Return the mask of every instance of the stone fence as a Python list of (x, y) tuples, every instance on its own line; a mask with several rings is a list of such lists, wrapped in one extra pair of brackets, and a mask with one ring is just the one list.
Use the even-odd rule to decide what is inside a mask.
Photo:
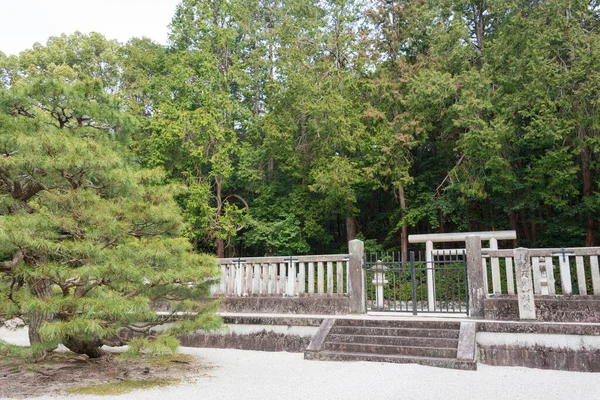
[[(600, 254), (600, 247), (585, 247), (587, 248), (553, 249), (528, 249), (492, 250), (482, 251), (482, 263), (485, 272), (492, 274), (492, 288), (486, 287), (486, 293), (491, 294), (515, 294), (513, 260), (517, 258), (517, 253), (523, 253), (525, 261), (532, 272), (533, 278), (533, 294), (538, 295), (587, 295), (589, 291), (595, 295), (600, 295), (600, 276), (598, 258)], [(504, 272), (506, 285), (504, 283), (502, 274)], [(574, 276), (572, 270), (576, 271)]]
[(598, 301), (600, 294), (600, 273), (598, 259), (600, 252), (600, 247), (587, 247), (585, 248), (562, 248), (529, 249), (523, 248), (504, 250), (483, 250), (481, 260), (483, 276), (484, 294), (489, 298), (517, 295), (519, 319), (539, 319), (536, 313), (540, 307), (536, 307), (536, 302), (562, 301), (563, 305), (567, 302), (575, 302), (585, 300), (586, 308)]
[[(600, 247), (559, 249), (498, 249), (494, 238), (490, 238), (490, 248), (482, 249), (482, 238), (477, 235), (464, 234), (452, 240), (464, 240), (466, 249), (469, 316), (477, 318), (566, 321), (573, 320), (595, 320), (600, 318), (600, 272), (599, 265)], [(349, 254), (280, 257), (220, 258), (221, 281), (212, 287), (212, 295), (225, 297), (229, 302), (265, 304), (280, 302), (292, 304), (296, 307), (305, 304), (318, 304), (326, 308), (335, 302), (347, 304), (341, 308), (354, 313), (366, 313), (364, 258), (364, 245), (359, 239), (349, 242)], [(433, 273), (427, 275), (428, 291), (435, 286)], [(431, 249), (432, 258), (438, 253)]]
[(365, 312), (364, 305), (364, 280), (362, 266), (364, 255), (364, 243), (359, 240), (354, 240), (349, 243), (349, 254), (275, 257), (224, 258), (219, 260), (221, 275), (220, 283), (212, 287), (212, 292), (214, 296), (243, 297), (258, 296), (267, 297), (271, 296), (290, 297), (316, 296), (327, 297), (344, 296), (350, 298), (350, 312)]

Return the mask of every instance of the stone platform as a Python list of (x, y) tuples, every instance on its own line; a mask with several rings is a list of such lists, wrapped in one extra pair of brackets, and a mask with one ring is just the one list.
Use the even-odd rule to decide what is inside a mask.
[(192, 347), (206, 347), (272, 351), (305, 352), (307, 359), (350, 360), (411, 363), (462, 369), (475, 369), (477, 362), (490, 365), (513, 366), (587, 372), (600, 372), (600, 323), (563, 323), (495, 321), (443, 315), (427, 316), (413, 316), (402, 314), (370, 315), (273, 314), (229, 313), (223, 312), (226, 329), (211, 333), (198, 333), (182, 337), (182, 345)]

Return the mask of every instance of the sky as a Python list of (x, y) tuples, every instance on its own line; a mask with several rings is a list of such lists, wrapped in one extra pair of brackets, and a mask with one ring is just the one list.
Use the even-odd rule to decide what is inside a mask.
[(127, 42), (130, 38), (144, 36), (162, 44), (166, 43), (169, 24), (174, 14), (176, 6), (182, 0), (0, 0), (0, 51), (7, 55), (15, 55), (24, 50), (32, 47), (35, 42), (45, 43), (50, 36), (57, 36), (63, 33), (70, 34), (76, 31), (84, 33), (99, 32), (109, 39), (115, 39), (121, 42)]

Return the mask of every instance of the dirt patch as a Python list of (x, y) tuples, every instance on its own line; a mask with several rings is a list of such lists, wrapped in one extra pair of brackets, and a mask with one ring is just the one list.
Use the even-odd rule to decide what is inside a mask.
[(0, 358), (0, 397), (20, 399), (45, 395), (67, 396), (71, 393), (79, 393), (83, 387), (85, 393), (104, 394), (112, 394), (105, 388), (113, 387), (123, 393), (133, 390), (168, 384), (175, 384), (182, 381), (192, 381), (196, 378), (208, 375), (211, 366), (203, 363), (201, 359), (190, 355), (180, 354), (161, 356), (146, 356), (130, 358), (117, 354), (110, 353), (98, 359), (92, 359), (66, 352), (55, 352), (36, 364), (24, 359), (4, 357)]

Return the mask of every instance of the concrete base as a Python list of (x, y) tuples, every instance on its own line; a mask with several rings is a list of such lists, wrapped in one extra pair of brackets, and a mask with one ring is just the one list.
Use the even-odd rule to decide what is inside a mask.
[(304, 336), (273, 332), (271, 331), (263, 330), (259, 332), (240, 334), (235, 333), (215, 334), (196, 333), (179, 337), (182, 346), (190, 347), (213, 348), (225, 348), (249, 350), (278, 352), (282, 351), (302, 353), (310, 343), (311, 338)]
[[(593, 323), (600, 322), (600, 296), (578, 296), (574, 297), (556, 296), (535, 296), (536, 318), (539, 321), (564, 322), (588, 322)], [(484, 299), (485, 319), (490, 320), (519, 321), (519, 314), (518, 302), (516, 296), (495, 296)]]
[(478, 327), (478, 332), (476, 336), (478, 351), (478, 361), (485, 364), (499, 366), (520, 366), (533, 368), (587, 372), (600, 372), (600, 324), (555, 323), (523, 322), (479, 322)]
[(350, 311), (350, 301), (348, 297), (339, 296), (331, 297), (313, 297), (309, 296), (294, 298), (278, 297), (245, 297), (225, 298), (221, 304), (219, 312), (240, 313), (290, 314), (308, 314), (333, 315), (348, 314)]
[(546, 335), (529, 334), (479, 333), (477, 338), (478, 344), (479, 362), (490, 365), (499, 366), (520, 366), (532, 368), (586, 372), (600, 372), (600, 337), (592, 336)]
[(224, 348), (264, 351), (276, 351), (303, 352), (308, 346), (311, 340), (317, 332), (322, 319), (318, 318), (306, 318), (234, 315), (230, 316), (224, 315), (223, 319), (225, 324), (224, 328), (213, 332), (199, 332), (180, 336), (181, 345), (189, 347)]

